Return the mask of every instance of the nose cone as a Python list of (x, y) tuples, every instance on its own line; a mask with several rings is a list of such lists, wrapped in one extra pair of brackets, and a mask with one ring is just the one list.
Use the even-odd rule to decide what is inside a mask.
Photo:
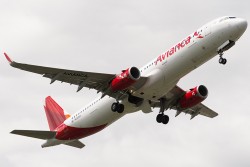
[(248, 24), (246, 20), (242, 18), (233, 18), (235, 19), (231, 19), (231, 26), (235, 28), (231, 29), (232, 31), (232, 38), (231, 40), (237, 41), (243, 34), (246, 31), (247, 27)]
[(239, 18), (238, 18), (237, 22), (237, 26), (239, 30), (243, 33), (244, 33), (247, 28), (248, 23), (247, 22), (245, 19)]

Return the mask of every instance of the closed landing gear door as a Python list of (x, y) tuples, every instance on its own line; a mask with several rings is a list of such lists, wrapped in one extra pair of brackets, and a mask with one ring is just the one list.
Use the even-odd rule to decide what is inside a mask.
[(152, 109), (150, 104), (148, 100), (144, 100), (142, 104), (141, 103), (141, 108), (143, 109), (141, 109), (143, 113), (148, 113), (152, 112)]

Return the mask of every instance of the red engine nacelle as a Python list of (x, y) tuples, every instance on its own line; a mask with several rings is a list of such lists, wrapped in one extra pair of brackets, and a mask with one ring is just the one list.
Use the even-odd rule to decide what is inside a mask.
[(194, 88), (187, 92), (186, 93), (180, 100), (178, 106), (182, 109), (190, 108), (198, 104), (207, 98), (208, 94), (208, 91), (206, 87), (202, 85), (201, 85), (199, 86), (198, 86)]
[(135, 67), (131, 67), (126, 70), (122, 71), (122, 73), (121, 74), (116, 76), (117, 77), (113, 79), (110, 85), (111, 89), (111, 90), (115, 92), (116, 91), (123, 90), (129, 87), (135, 83), (140, 77), (140, 73), (139, 69)]

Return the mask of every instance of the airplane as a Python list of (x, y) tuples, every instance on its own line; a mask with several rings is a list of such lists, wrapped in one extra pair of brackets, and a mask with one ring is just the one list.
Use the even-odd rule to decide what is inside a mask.
[(10, 133), (45, 140), (45, 143), (40, 146), (43, 148), (62, 144), (82, 149), (85, 146), (79, 139), (92, 135), (104, 129), (125, 115), (131, 113), (139, 111), (146, 113), (152, 112), (154, 108), (159, 108), (159, 113), (156, 118), (157, 123), (167, 124), (170, 118), (164, 112), (169, 109), (176, 110), (176, 116), (182, 113), (190, 114), (192, 119), (198, 115), (202, 115), (211, 118), (217, 117), (218, 113), (201, 103), (208, 97), (208, 89), (203, 85), (199, 85), (186, 91), (177, 86), (178, 81), (187, 74), (217, 55), (219, 55), (219, 63), (224, 65), (228, 62), (223, 56), (224, 52), (234, 46), (236, 41), (241, 37), (247, 28), (247, 21), (242, 18), (228, 16), (224, 16), (216, 19), (208, 23), (189, 35), (142, 67), (138, 68), (133, 66), (124, 70), (119, 74), (112, 74), (89, 72), (71, 70), (46, 67), (15, 62), (5, 53), (3, 53), (11, 66), (22, 70), (39, 74), (51, 80), (51, 84), (56, 81), (60, 81), (78, 86), (77, 91), (78, 93), (83, 87), (96, 90), (101, 96), (72, 115), (66, 113), (49, 95), (45, 100), (45, 105), (44, 107), (50, 131), (24, 130), (14, 130)]

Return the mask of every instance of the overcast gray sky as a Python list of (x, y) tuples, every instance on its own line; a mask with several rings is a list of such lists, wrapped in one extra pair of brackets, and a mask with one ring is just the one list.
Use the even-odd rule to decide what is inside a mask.
[[(1, 133), (0, 152), (0, 166), (9, 167), (35, 167), (53, 166), (57, 167), (78, 166), (142, 166), (149, 167), (153, 166), (190, 167), (219, 167), (223, 166), (232, 167), (238, 166), (245, 167), (250, 167), (250, 121), (249, 103), (250, 83), (249, 29), (232, 49), (225, 53), (228, 62), (226, 66), (220, 65), (216, 57), (181, 80), (178, 84), (186, 90), (202, 83), (209, 89), (209, 96), (204, 103), (218, 112), (219, 116), (214, 119), (205, 118), (200, 116), (190, 121), (190, 116), (182, 114), (175, 119), (173, 111), (169, 111), (170, 121), (168, 125), (157, 124), (155, 120), (158, 111), (148, 114), (144, 114), (140, 112), (126, 116), (98, 134), (81, 140), (87, 146), (80, 150), (65, 146), (61, 146), (44, 149), (39, 147), (44, 141), (8, 134), (12, 129), (19, 129), (48, 130), (47, 121), (43, 110), (44, 98), (50, 95), (66, 110), (71, 114), (98, 96), (95, 91), (83, 89), (80, 93), (76, 93), (77, 87), (65, 84), (55, 83), (49, 86), (49, 80), (37, 75), (14, 69), (9, 66), (4, 57), (0, 55), (1, 97), (0, 95), (1, 106), (0, 129)], [(218, 17), (229, 15), (240, 17), (250, 20), (250, 2), (246, 0), (208, 0), (179, 1), (167, 0), (128, 0), (124, 1), (114, 0), (62, 0), (58, 1), (44, 0), (0, 0), (0, 44), (1, 52), (5, 51), (15, 60), (21, 62), (86, 71), (114, 73), (119, 73), (122, 69), (133, 66), (140, 67), (204, 24)]]

